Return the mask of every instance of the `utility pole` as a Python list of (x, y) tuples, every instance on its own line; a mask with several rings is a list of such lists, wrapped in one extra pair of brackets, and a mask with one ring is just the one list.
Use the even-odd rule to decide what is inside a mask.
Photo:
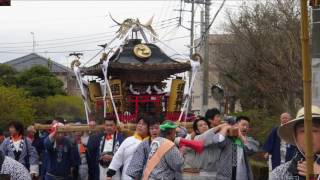
[(205, 38), (204, 39), (204, 53), (203, 72), (203, 95), (202, 108), (202, 112), (205, 113), (207, 111), (208, 107), (208, 92), (209, 71), (209, 67), (208, 69), (209, 63), (209, 29), (210, 9), (210, 4), (211, 4), (210, 0), (205, 0), (205, 21), (204, 26), (205, 28), (203, 33), (206, 33), (204, 34), (203, 34)]
[(34, 32), (31, 32), (31, 33), (33, 40), (33, 51), (31, 52), (35, 53), (35, 47), (36, 43), (35, 40), (35, 36)]
[[(192, 56), (194, 52), (194, 22), (195, 10), (194, 6), (195, 4), (195, 0), (191, 0), (191, 15), (190, 32), (190, 59), (192, 59)], [(191, 96), (190, 99), (189, 103), (187, 107), (188, 107), (187, 112), (192, 110), (192, 95), (189, 96)], [(189, 85), (190, 87), (192, 76), (192, 71), (189, 71)], [(188, 113), (186, 113), (185, 118), (186, 118)]]
[(205, 26), (204, 17), (205, 13), (202, 9), (201, 11), (200, 22), (201, 23), (200, 28), (200, 35), (202, 36), (204, 34), (205, 30)]
[[(194, 47), (194, 24), (195, 8), (195, 4), (205, 4), (205, 0), (184, 0), (185, 3), (191, 3), (191, 15), (190, 28), (188, 28), (184, 27), (181, 23), (181, 20), (179, 22), (180, 22), (180, 26), (181, 26), (189, 30), (190, 30), (190, 59), (191, 59), (195, 50)], [(192, 108), (192, 97), (190, 97), (191, 101), (190, 99), (188, 106), (187, 107), (187, 111), (186, 115), (188, 114), (188, 110), (189, 112)], [(192, 74), (191, 70), (190, 72), (189, 70), (189, 84), (191, 84)], [(203, 15), (201, 13), (201, 19)], [(180, 12), (183, 11), (181, 8)], [(181, 19), (181, 16), (180, 18)]]
[(195, 3), (194, 0), (191, 0), (191, 23), (190, 27), (191, 25), (190, 30), (190, 58), (191, 58), (193, 54), (194, 42), (194, 14), (195, 16), (194, 7)]

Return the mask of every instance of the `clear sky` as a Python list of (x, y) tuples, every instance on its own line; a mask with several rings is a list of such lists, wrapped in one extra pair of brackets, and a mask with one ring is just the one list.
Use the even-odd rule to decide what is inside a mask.
[[(105, 1), (17, 1), (13, 0), (10, 7), (0, 7), (0, 63), (28, 54), (32, 52), (32, 36), (31, 32), (34, 32), (36, 44), (35, 52), (45, 57), (49, 57), (53, 60), (69, 67), (72, 59), (67, 56), (71, 51), (81, 51), (84, 53), (83, 62), (94, 56), (99, 50), (98, 44), (103, 44), (110, 40), (118, 28), (107, 15), (111, 13), (114, 18), (121, 22), (127, 18), (139, 18), (140, 22), (145, 22), (154, 15), (153, 25), (159, 35), (160, 38), (183, 54), (189, 54), (189, 31), (181, 27), (177, 27), (180, 14), (179, 10), (181, 6), (180, 0), (152, 1), (136, 1), (131, 0)], [(225, 13), (226, 10), (236, 11), (238, 6), (243, 2), (240, 0), (227, 0), (223, 10), (219, 15), (210, 32), (221, 32), (219, 28), (224, 21)], [(182, 12), (181, 16), (183, 26), (190, 27), (190, 12)], [(199, 37), (199, 30), (200, 12), (203, 7), (199, 5), (196, 8), (196, 37)], [(223, 0), (212, 0), (211, 13), (211, 19)], [(182, 8), (186, 10), (190, 10), (190, 5), (182, 3)]]

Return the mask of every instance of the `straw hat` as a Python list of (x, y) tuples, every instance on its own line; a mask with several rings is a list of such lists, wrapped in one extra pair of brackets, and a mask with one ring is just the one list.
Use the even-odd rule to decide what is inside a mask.
[[(279, 137), (288, 143), (294, 145), (296, 145), (295, 134), (294, 130), (295, 124), (304, 120), (304, 108), (301, 108), (298, 112), (296, 118), (282, 125), (278, 128), (278, 133)], [(312, 105), (311, 109), (312, 115), (312, 119), (319, 118), (320, 118), (320, 108), (317, 106)]]

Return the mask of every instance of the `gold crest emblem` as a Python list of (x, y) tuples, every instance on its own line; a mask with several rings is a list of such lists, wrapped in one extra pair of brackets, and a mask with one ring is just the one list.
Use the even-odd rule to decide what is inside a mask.
[(150, 57), (152, 52), (151, 53), (151, 49), (146, 45), (142, 44), (137, 44), (134, 48), (133, 50), (135, 55), (139, 58), (144, 59), (148, 58)]

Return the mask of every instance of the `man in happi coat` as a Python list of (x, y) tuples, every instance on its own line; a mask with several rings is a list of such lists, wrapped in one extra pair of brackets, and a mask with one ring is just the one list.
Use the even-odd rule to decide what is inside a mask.
[(151, 149), (150, 147), (152, 140), (160, 136), (160, 119), (157, 118), (159, 117), (151, 117), (149, 121), (149, 130), (150, 138), (142, 142), (137, 148), (133, 156), (127, 171), (126, 170), (126, 174), (134, 179), (141, 179), (142, 177), (143, 172), (147, 162), (149, 153)]
[(69, 180), (73, 179), (75, 174), (74, 170), (80, 165), (80, 160), (79, 153), (77, 149), (63, 133), (57, 133), (57, 127), (64, 125), (60, 123), (55, 123), (52, 129), (50, 134), (44, 141), (45, 153), (44, 157), (46, 162), (45, 165), (46, 172), (44, 180)]
[[(87, 152), (89, 172), (89, 179), (93, 180), (106, 179), (106, 173), (108, 170), (109, 165), (113, 158), (113, 156), (117, 151), (124, 140), (123, 134), (117, 131), (117, 123), (116, 119), (106, 118), (104, 122), (104, 133), (94, 134), (90, 135), (87, 141), (82, 143), (87, 146)], [(116, 177), (120, 177), (120, 172), (118, 171), (116, 176)]]
[(182, 168), (184, 161), (182, 155), (179, 150), (175, 145), (173, 141), (174, 141), (176, 137), (176, 129), (177, 125), (170, 121), (166, 121), (160, 126), (161, 132), (161, 137), (155, 138), (151, 143), (151, 148), (148, 159), (147, 164), (143, 176), (142, 180), (160, 180), (165, 178), (167, 180), (182, 180)]

